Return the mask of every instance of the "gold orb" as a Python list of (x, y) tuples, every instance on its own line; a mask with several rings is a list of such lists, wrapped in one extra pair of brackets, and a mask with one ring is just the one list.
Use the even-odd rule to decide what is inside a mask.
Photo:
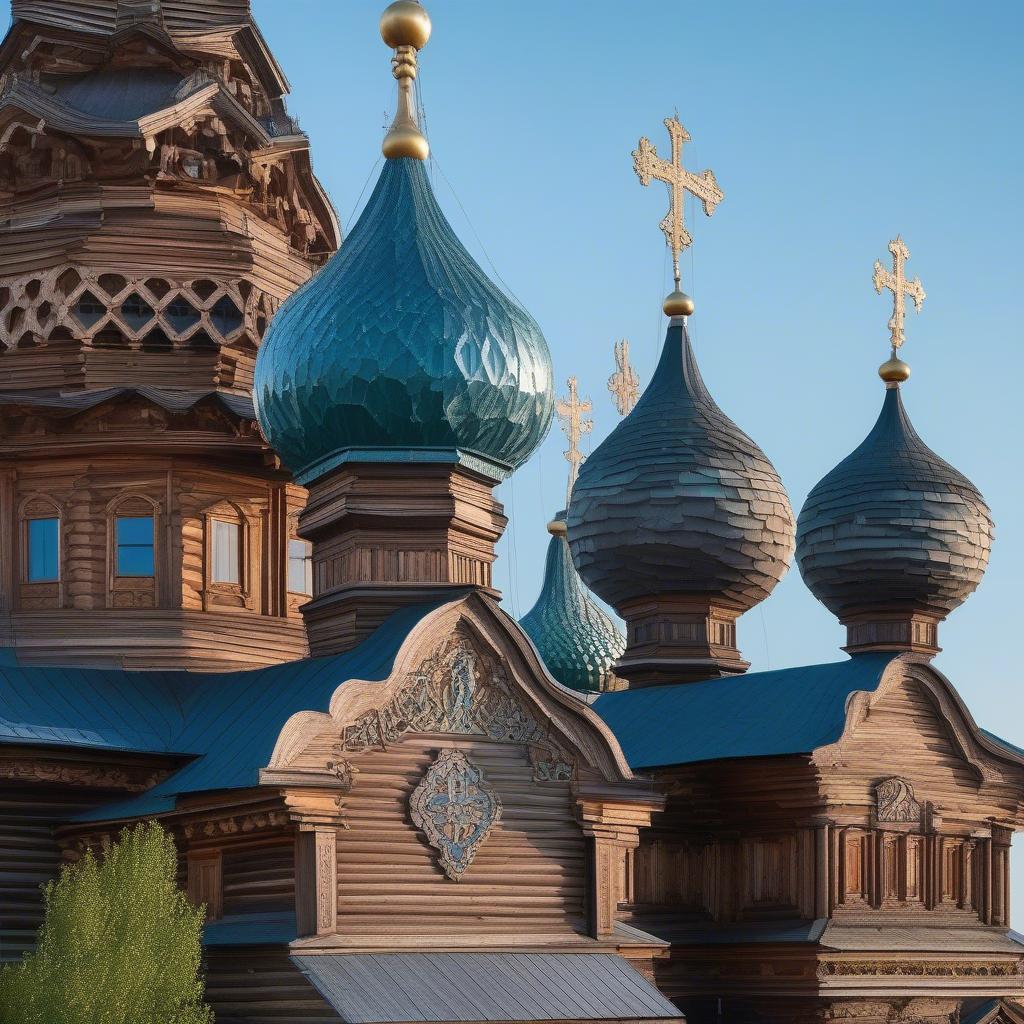
[(399, 126), (391, 128), (385, 137), (382, 144), (382, 151), (384, 156), (389, 159), (396, 159), (406, 157), (426, 161), (429, 157), (429, 145), (426, 139), (418, 129), (414, 127)]
[(551, 521), (547, 525), (547, 529), (550, 534), (554, 536), (567, 536), (567, 527), (564, 520), (556, 519)]
[(894, 354), (891, 358), (882, 364), (879, 368), (878, 372), (881, 379), (887, 383), (901, 383), (906, 381), (909, 377), (911, 373), (909, 365)]
[(403, 46), (412, 46), (418, 51), (425, 46), (431, 34), (431, 21), (427, 12), (417, 0), (396, 0), (384, 10), (380, 20), (380, 33), (386, 45), (392, 48)]
[(663, 305), (663, 309), (666, 315), (670, 317), (677, 316), (688, 316), (693, 314), (695, 307), (694, 301), (691, 297), (680, 290), (676, 289), (666, 297)]

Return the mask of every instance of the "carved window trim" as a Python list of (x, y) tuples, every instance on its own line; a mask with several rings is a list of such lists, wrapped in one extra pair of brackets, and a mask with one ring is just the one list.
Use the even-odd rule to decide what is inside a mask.
[[(240, 505), (224, 499), (208, 507), (202, 511), (203, 535), (203, 610), (217, 609), (216, 599), (218, 595), (235, 598), (241, 601), (245, 609), (253, 610), (254, 583), (259, 577), (253, 563), (254, 533), (258, 526)], [(239, 527), (239, 582), (218, 581), (214, 579), (214, 522), (226, 522)]]
[[(35, 605), (39, 600), (55, 607), (63, 607), (64, 581), (66, 573), (65, 540), (65, 513), (61, 504), (48, 495), (34, 493), (23, 498), (18, 507), (18, 554), (17, 577), (22, 601), (28, 599)], [(29, 523), (34, 520), (42, 520), (56, 519), (58, 533), (57, 546), (57, 578), (49, 580), (29, 580)]]
[[(158, 500), (142, 492), (125, 492), (110, 501), (106, 507), (107, 588), (107, 607), (126, 609), (160, 607), (161, 584), (166, 572), (165, 560), (166, 552), (163, 540), (164, 517), (162, 507)], [(119, 517), (136, 517), (151, 516), (153, 520), (153, 565), (154, 571), (152, 576), (120, 576), (117, 571), (117, 521)], [(125, 604), (119, 600), (119, 595), (146, 595), (150, 600), (137, 604)]]

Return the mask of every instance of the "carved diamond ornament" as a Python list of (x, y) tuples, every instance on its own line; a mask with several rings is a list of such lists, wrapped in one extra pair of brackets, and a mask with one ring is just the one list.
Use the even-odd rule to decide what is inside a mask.
[(424, 832), (429, 843), (439, 851), (439, 862), (449, 879), (459, 881), (493, 827), (501, 819), (502, 807), (500, 798), (487, 782), (481, 768), (471, 763), (461, 751), (449, 749), (443, 751), (428, 769), (410, 797), (410, 810), (413, 823)]

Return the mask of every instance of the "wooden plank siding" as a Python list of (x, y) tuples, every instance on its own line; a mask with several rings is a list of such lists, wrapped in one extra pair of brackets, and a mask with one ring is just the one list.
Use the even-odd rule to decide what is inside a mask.
[[(523, 746), (455, 737), (408, 736), (386, 751), (370, 751), (350, 758), (358, 772), (352, 792), (345, 797), (344, 815), (348, 828), (338, 832), (338, 933), (344, 935), (492, 932), (579, 933), (584, 932), (585, 841), (572, 812), (568, 782), (533, 782), (533, 769)], [(479, 767), (504, 804), (502, 819), (483, 843), (472, 864), (457, 884), (446, 878), (437, 863), (437, 853), (409, 821), (408, 797), (442, 748), (459, 748)]]

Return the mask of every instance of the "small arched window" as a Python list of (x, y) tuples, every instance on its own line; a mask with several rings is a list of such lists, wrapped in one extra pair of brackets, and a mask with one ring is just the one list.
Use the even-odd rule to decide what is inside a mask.
[(160, 505), (147, 495), (129, 494), (120, 496), (108, 505), (108, 590), (110, 606), (122, 608), (136, 608), (157, 607), (157, 579), (160, 574)]
[(48, 498), (36, 496), (23, 502), (21, 510), (22, 532), (22, 582), (33, 584), (58, 583), (61, 578), (62, 562), (61, 553), (62, 537), (60, 507)]

